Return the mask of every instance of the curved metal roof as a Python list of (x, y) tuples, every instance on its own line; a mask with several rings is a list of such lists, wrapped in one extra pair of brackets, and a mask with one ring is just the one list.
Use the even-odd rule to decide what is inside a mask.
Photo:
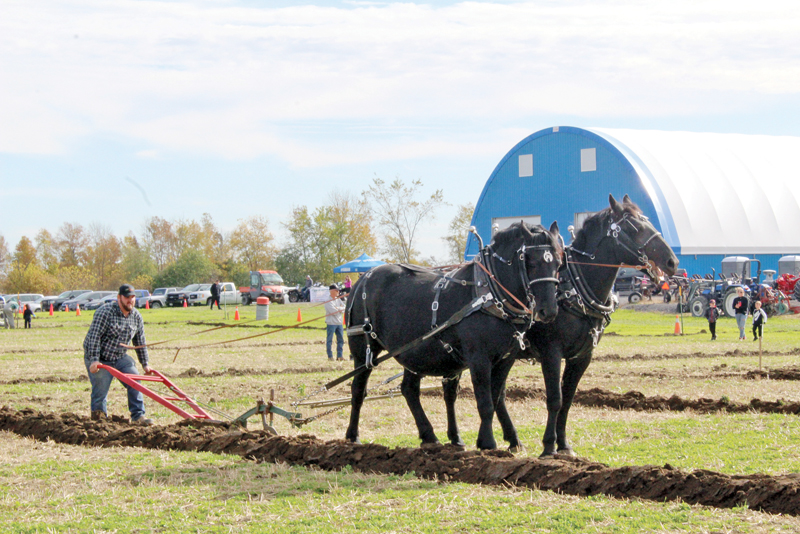
[(746, 250), (751, 253), (772, 254), (794, 253), (800, 249), (800, 138), (796, 137), (587, 128), (616, 147), (632, 164), (649, 194), (661, 220), (670, 222), (676, 231), (682, 254), (723, 254), (733, 250)]

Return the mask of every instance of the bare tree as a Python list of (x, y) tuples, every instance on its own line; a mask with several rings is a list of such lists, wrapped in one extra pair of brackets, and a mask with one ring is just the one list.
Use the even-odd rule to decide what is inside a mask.
[(472, 203), (468, 203), (458, 206), (456, 214), (450, 222), (447, 235), (442, 238), (446, 243), (448, 247), (449, 257), (449, 261), (456, 263), (464, 262), (464, 257), (468, 233), (475, 207)]
[(368, 189), (362, 193), (373, 218), (384, 233), (385, 250), (390, 260), (408, 263), (412, 262), (418, 253), (413, 247), (419, 224), (426, 219), (431, 220), (435, 218), (435, 210), (444, 203), (442, 190), (437, 190), (425, 201), (416, 200), (423, 185), (420, 180), (414, 180), (408, 186), (397, 177), (390, 185), (376, 177)]

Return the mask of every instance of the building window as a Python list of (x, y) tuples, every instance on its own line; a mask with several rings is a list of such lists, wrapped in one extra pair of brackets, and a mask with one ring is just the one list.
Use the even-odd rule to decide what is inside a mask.
[(519, 164), (519, 177), (533, 177), (533, 158), (532, 154), (524, 154), (519, 156), (518, 160)]
[(596, 148), (590, 148), (588, 149), (581, 149), (580, 153), (581, 159), (581, 172), (585, 172), (596, 171)]
[(574, 231), (577, 232), (581, 229), (583, 225), (586, 220), (597, 212), (578, 212), (580, 213), (575, 213), (574, 218)]
[(541, 216), (537, 215), (533, 215), (531, 216), (517, 216), (496, 218), (492, 218), (492, 235), (499, 231), (509, 227), (513, 224), (522, 221), (534, 226), (541, 224)]

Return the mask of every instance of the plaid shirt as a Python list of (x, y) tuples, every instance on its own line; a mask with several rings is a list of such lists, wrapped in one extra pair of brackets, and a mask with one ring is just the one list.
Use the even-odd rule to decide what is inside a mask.
[[(139, 312), (134, 308), (125, 318), (117, 302), (113, 302), (99, 308), (95, 313), (84, 342), (84, 348), (85, 358), (91, 362), (98, 361), (115, 361), (126, 355), (126, 349), (119, 344), (130, 344), (132, 339), (133, 345), (137, 346), (146, 344), (143, 320)], [(136, 349), (139, 361), (143, 366), (147, 366), (149, 361), (147, 348)]]

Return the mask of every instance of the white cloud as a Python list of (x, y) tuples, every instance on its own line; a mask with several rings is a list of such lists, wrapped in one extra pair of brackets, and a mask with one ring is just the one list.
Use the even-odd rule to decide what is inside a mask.
[(165, 150), (214, 153), (233, 159), (275, 154), (297, 166), (316, 165), (319, 160), (340, 163), (493, 150), (477, 135), (442, 135), (442, 131), (351, 139), (339, 134), (324, 142), (287, 129), (287, 125), (310, 120), (391, 123), (495, 121), (519, 123), (541, 114), (565, 114), (590, 118), (682, 115), (739, 111), (744, 99), (797, 93), (799, 86), (800, 4), (686, 0), (660, 4), (645, 2), (537, 2), (508, 4), (469, 2), (438, 8), (425, 5), (368, 3), (340, 8), (309, 6), (263, 9), (211, 2), (201, 3), (75, 0), (71, 2), (4, 2), (0, 26), (0, 68), (5, 76), (0, 88), (0, 151), (14, 153), (58, 153), (82, 136), (103, 133), (138, 139), (154, 148), (137, 153), (150, 158)]

